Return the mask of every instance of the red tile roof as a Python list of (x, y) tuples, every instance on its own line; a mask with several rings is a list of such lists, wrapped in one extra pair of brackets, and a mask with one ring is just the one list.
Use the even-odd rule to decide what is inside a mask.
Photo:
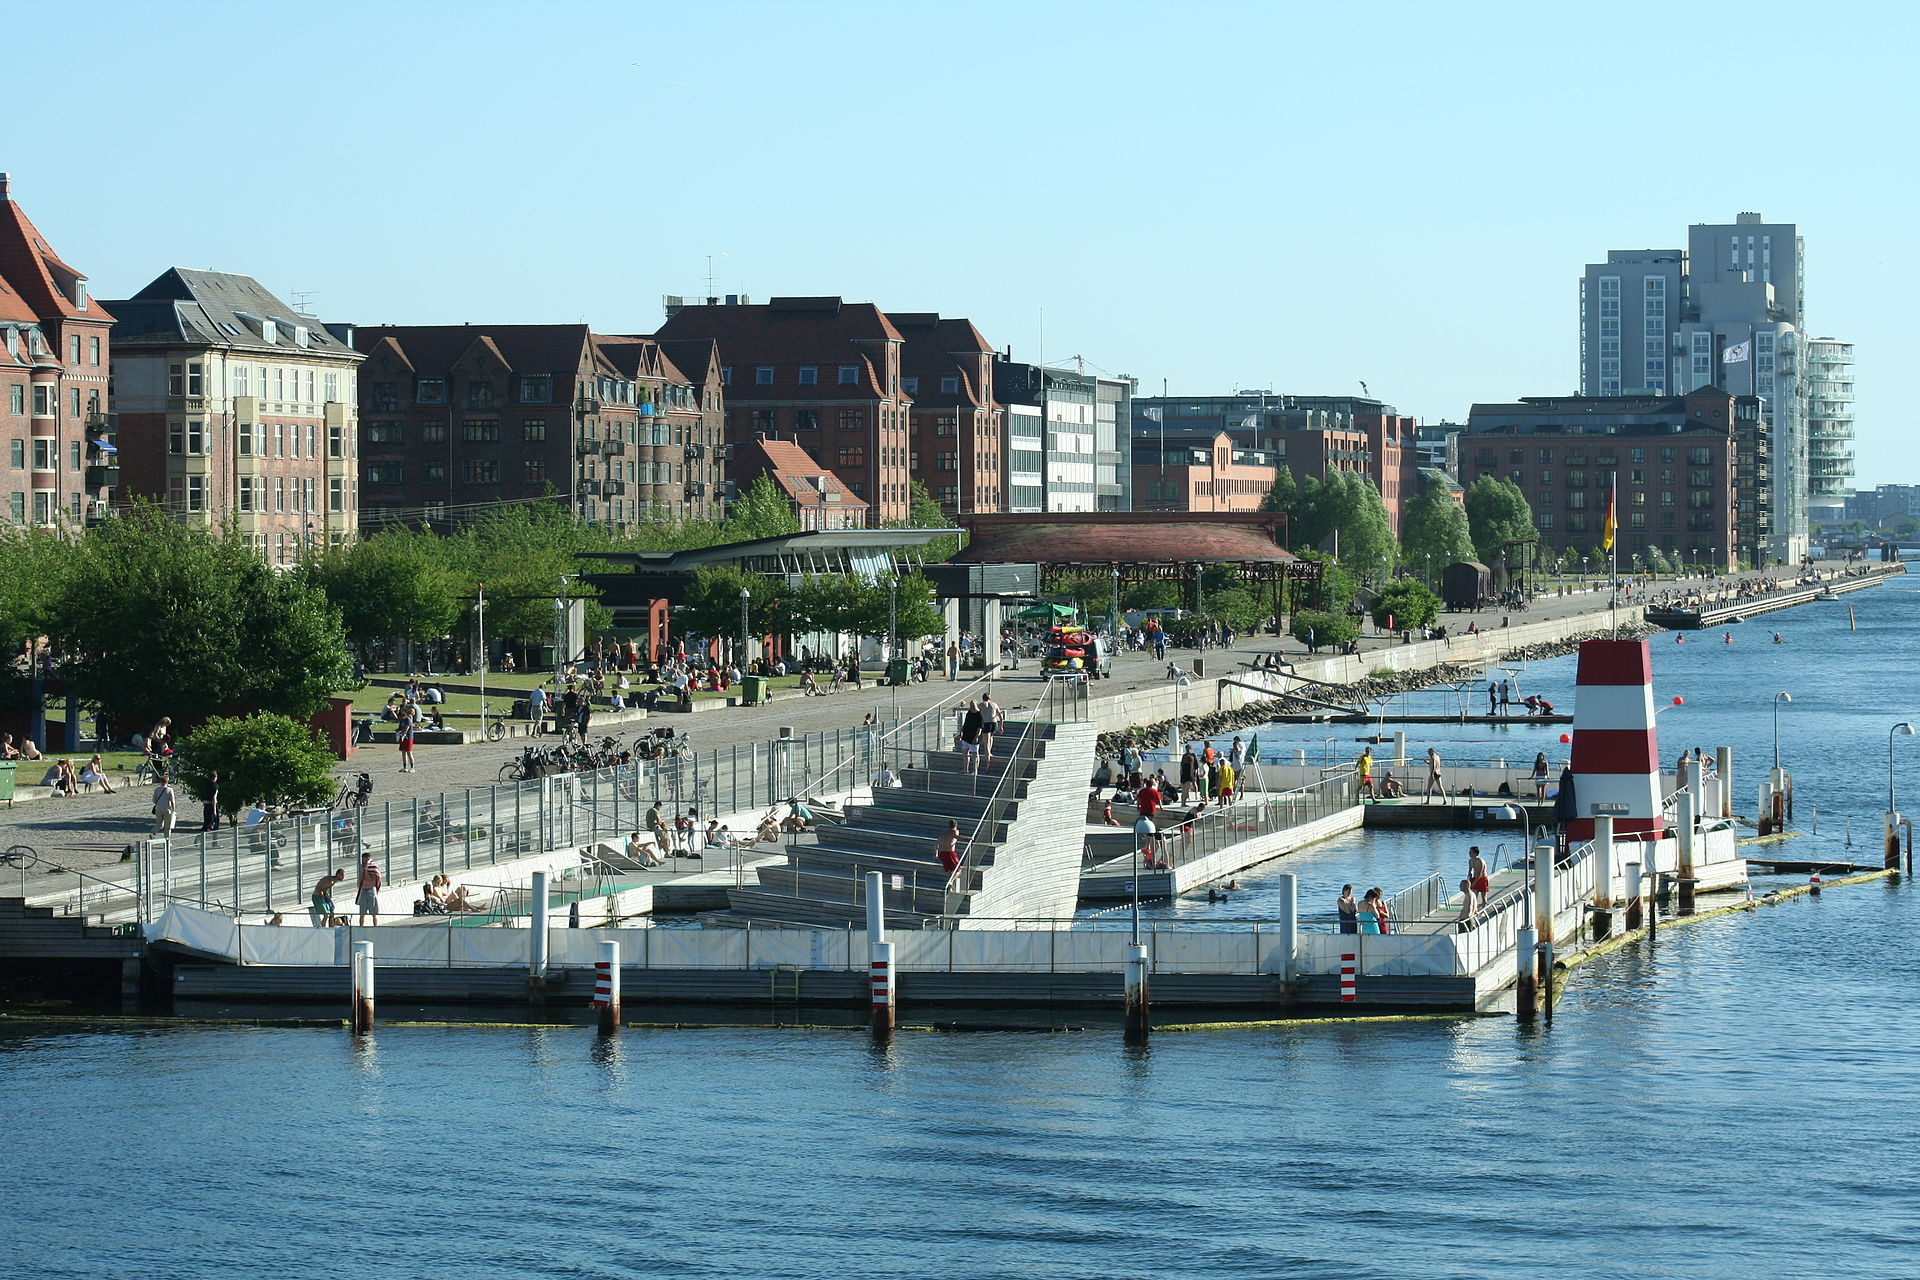
[(391, 339), (410, 367), (429, 376), (455, 368), (478, 342), (486, 342), (512, 372), (570, 375), (593, 358), (589, 350), (590, 330), (583, 324), (550, 325), (464, 325), (366, 326), (355, 329), (355, 348), (371, 356), (384, 340)]
[[(890, 396), (867, 351), (875, 342), (901, 342), (902, 335), (873, 303), (846, 303), (837, 297), (775, 298), (766, 304), (702, 305), (682, 307), (654, 336), (660, 340), (708, 339), (717, 343), (722, 364), (735, 370), (728, 395), (737, 402), (758, 399), (876, 399)], [(775, 388), (755, 387), (753, 369), (761, 365), (773, 365), (783, 373)], [(792, 370), (803, 364), (820, 365), (818, 385), (797, 386)], [(861, 369), (858, 386), (839, 386), (836, 368), (845, 363)]]
[[(903, 376), (918, 377), (919, 383), (913, 397), (919, 408), (966, 406), (985, 408), (993, 404), (991, 385), (979, 386), (976, 374), (980, 355), (991, 356), (994, 351), (970, 320), (962, 318), (942, 318), (936, 313), (890, 313), (889, 318), (905, 339), (901, 362)], [(959, 393), (942, 393), (939, 378), (959, 376)]]
[[(869, 505), (851, 492), (839, 477), (816, 461), (805, 449), (793, 442), (756, 437), (753, 441), (737, 445), (729, 471), (742, 490), (761, 474), (769, 474), (797, 505), (863, 513)], [(840, 495), (829, 502), (827, 494)]]
[(69, 317), (111, 324), (114, 318), (91, 298), (87, 309), (81, 311), (71, 296), (72, 283), (87, 278), (60, 259), (18, 204), (11, 199), (4, 181), (0, 181), (0, 282), (0, 317), (17, 322), (46, 322)]
[(1052, 513), (1028, 515), (962, 515), (956, 519), (970, 534), (968, 547), (952, 559), (958, 563), (1017, 563), (1070, 564), (1290, 562), (1297, 559), (1275, 542), (1285, 518), (1273, 513), (1132, 513)]

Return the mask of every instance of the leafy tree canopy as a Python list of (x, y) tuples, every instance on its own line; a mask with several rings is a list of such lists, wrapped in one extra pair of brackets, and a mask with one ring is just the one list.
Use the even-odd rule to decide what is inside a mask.
[(1510, 539), (1534, 537), (1533, 514), (1519, 487), (1509, 480), (1483, 475), (1468, 488), (1465, 501), (1470, 533), (1477, 560), (1490, 566), (1503, 566), (1506, 562), (1505, 542)]
[(219, 809), (230, 817), (257, 798), (273, 804), (316, 805), (324, 803), (332, 796), (334, 756), (322, 737), (307, 726), (280, 715), (263, 712), (244, 717), (214, 717), (197, 726), (181, 739), (173, 771), (193, 795), (206, 797), (214, 774), (219, 778)]
[(1438, 618), (1441, 602), (1437, 595), (1425, 585), (1413, 579), (1400, 579), (1383, 587), (1375, 596), (1370, 612), (1376, 626), (1409, 629), (1432, 624)]
[(1402, 511), (1402, 562), (1430, 581), (1437, 580), (1447, 564), (1476, 559), (1467, 513), (1444, 486), (1435, 485), (1413, 498)]

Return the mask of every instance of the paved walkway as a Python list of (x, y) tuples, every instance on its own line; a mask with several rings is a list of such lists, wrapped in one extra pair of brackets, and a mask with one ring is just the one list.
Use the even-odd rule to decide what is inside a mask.
[[(647, 727), (667, 724), (688, 735), (696, 751), (767, 741), (784, 725), (798, 734), (857, 726), (868, 711), (912, 714), (950, 697), (962, 686), (939, 678), (897, 689), (879, 686), (820, 697), (786, 698), (763, 706), (720, 709), (687, 715), (665, 713), (609, 729), (624, 740)], [(44, 799), (0, 810), (0, 850), (21, 843), (69, 867), (85, 871), (117, 863), (121, 846), (152, 832), (149, 792), (129, 786), (116, 794)], [(501, 764), (517, 754), (526, 739), (508, 738), (502, 742), (416, 748), (417, 773), (400, 774), (396, 749), (380, 743), (363, 749), (337, 770), (342, 777), (365, 769), (375, 777), (374, 803), (455, 792), (496, 782)], [(1099, 682), (1096, 692), (1103, 696), (1165, 686), (1165, 667), (1147, 651), (1116, 656), (1111, 680)], [(1204, 653), (1214, 673), (1222, 673), (1276, 649), (1298, 659), (1305, 648), (1290, 637), (1241, 636), (1231, 650)], [(995, 678), (995, 696), (1009, 714), (1018, 714), (1039, 694), (1041, 675), (1037, 661), (1027, 660)], [(1516, 623), (1606, 609), (1605, 592), (1585, 590), (1566, 597), (1547, 595), (1513, 618)], [(1444, 615), (1449, 631), (1464, 631), (1470, 621), (1484, 631), (1501, 626), (1501, 610)], [(1367, 636), (1360, 642), (1363, 654), (1398, 646), (1398, 636)], [(0, 893), (19, 891), (17, 871), (0, 871)], [(199, 806), (189, 800), (182, 803), (183, 818), (198, 818)], [(1169, 651), (1183, 665), (1197, 655), (1191, 650)], [(27, 891), (36, 892), (35, 877), (27, 877)], [(182, 822), (185, 830), (197, 830), (197, 823)]]

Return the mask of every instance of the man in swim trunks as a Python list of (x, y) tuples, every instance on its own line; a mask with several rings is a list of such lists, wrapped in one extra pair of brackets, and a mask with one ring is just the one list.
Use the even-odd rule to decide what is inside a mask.
[(323, 877), (315, 884), (310, 897), (309, 915), (314, 928), (328, 927), (336, 913), (332, 893), (333, 889), (347, 877), (344, 869), (335, 869), (331, 875)]

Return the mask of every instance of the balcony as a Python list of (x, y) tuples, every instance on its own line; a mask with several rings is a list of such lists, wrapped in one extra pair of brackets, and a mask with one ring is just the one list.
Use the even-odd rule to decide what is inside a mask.
[(118, 414), (94, 411), (87, 414), (85, 420), (85, 426), (90, 429), (109, 430), (116, 430)]
[(692, 482), (685, 485), (685, 496), (690, 499), (706, 497), (707, 485), (703, 482)]
[(575, 402), (575, 410), (578, 415), (585, 416), (599, 413), (602, 408), (602, 402), (595, 398), (583, 397)]
[(601, 453), (607, 456), (613, 456), (624, 455), (627, 451), (627, 446), (625, 440), (614, 438), (608, 438), (601, 442)]
[(85, 467), (85, 488), (90, 491), (96, 491), (105, 488), (112, 488), (120, 486), (120, 469), (118, 465), (96, 464)]
[(601, 452), (601, 441), (596, 437), (583, 436), (576, 440), (576, 454), (581, 457), (596, 456)]
[(584, 478), (577, 482), (576, 488), (578, 493), (585, 496), (598, 496), (601, 492), (601, 483), (598, 479)]
[(696, 443), (685, 446), (684, 458), (690, 462), (703, 460), (706, 456), (707, 447), (703, 444)]
[(627, 482), (619, 479), (613, 479), (602, 482), (602, 492), (608, 496), (617, 496), (624, 495), (627, 491)]

